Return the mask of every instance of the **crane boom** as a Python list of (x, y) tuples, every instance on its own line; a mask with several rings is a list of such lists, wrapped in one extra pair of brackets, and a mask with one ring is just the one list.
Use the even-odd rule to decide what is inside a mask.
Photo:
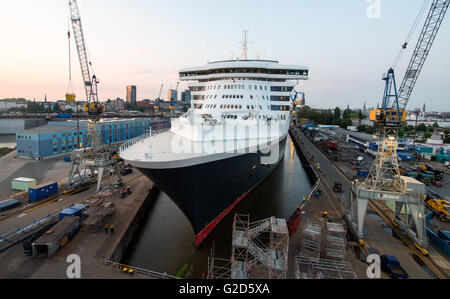
[(159, 100), (161, 97), (161, 96), (164, 84), (161, 84), (161, 86), (158, 98)]
[(430, 10), (409, 64), (404, 78), (398, 93), (398, 106), (402, 112), (405, 110), (410, 98), (412, 92), (427, 58), (436, 36), (439, 30), (450, 3), (450, 0), (433, 0)]
[(428, 56), (449, 6), (450, 0), (433, 0), (426, 20), (414, 51), (408, 66), (405, 76), (398, 92), (396, 86), (394, 71), (391, 67), (388, 72), (383, 78), (386, 82), (385, 92), (383, 98), (382, 109), (372, 110), (369, 118), (380, 126), (380, 140), (378, 144), (378, 152), (367, 179), (366, 184), (375, 190), (395, 191), (402, 192), (404, 186), (399, 169), (397, 153), (399, 129), (406, 116), (406, 108), (415, 85)]
[(87, 53), (87, 49), (82, 26), (80, 14), (76, 0), (69, 0), (70, 13), (73, 32), (75, 42), (78, 54), (82, 76), (86, 94), (86, 99), (90, 105), (91, 102), (96, 103), (98, 102), (97, 83), (99, 83), (95, 75), (91, 76), (91, 64), (88, 57)]

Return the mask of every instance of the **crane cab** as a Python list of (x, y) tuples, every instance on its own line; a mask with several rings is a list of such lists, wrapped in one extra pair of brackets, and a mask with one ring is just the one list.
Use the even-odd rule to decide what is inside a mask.
[(99, 103), (94, 102), (94, 103), (85, 104), (84, 106), (84, 110), (86, 113), (87, 111), (89, 115), (97, 115), (103, 113), (104, 109), (104, 105)]
[(370, 120), (373, 121), (378, 124), (396, 126), (400, 126), (400, 123), (406, 121), (406, 112), (407, 111), (403, 110), (400, 111), (401, 117), (399, 117), (398, 109), (390, 108), (388, 109), (381, 109), (371, 110), (370, 113)]

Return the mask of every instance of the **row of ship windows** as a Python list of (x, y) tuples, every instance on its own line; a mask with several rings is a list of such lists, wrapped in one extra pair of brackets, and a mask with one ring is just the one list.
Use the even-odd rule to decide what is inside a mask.
[[(199, 100), (212, 99), (216, 99), (217, 97), (217, 95), (207, 95), (209, 96), (201, 95), (194, 95), (193, 98), (193, 100)], [(291, 99), (287, 96), (271, 96), (270, 99), (272, 101), (288, 101)], [(222, 95), (222, 99), (244, 99), (244, 96), (242, 95)], [(269, 97), (264, 95), (261, 97), (265, 100), (269, 100)], [(251, 95), (250, 94), (250, 99), (254, 99), (255, 97), (255, 96)], [(257, 96), (256, 96), (257, 99), (259, 97)]]
[[(207, 87), (205, 86), (193, 86), (189, 87), (190, 90), (195, 92), (200, 91), (220, 90), (222, 87), (222, 85), (211, 85)], [(270, 89), (273, 92), (290, 92), (294, 89), (293, 88), (292, 86), (271, 86)], [(241, 84), (237, 85), (235, 84), (233, 85), (225, 85), (224, 84), (223, 89), (227, 90), (232, 89), (237, 89), (244, 90), (246, 89), (246, 85)], [(258, 90), (258, 85), (248, 85), (248, 89), (251, 90)], [(267, 91), (268, 90), (267, 86), (265, 86), (259, 85), (259, 90), (263, 90)]]
[[(223, 104), (219, 106), (221, 110), (222, 109), (243, 109), (243, 106), (241, 105), (225, 105)], [(215, 104), (208, 104), (204, 106), (204, 108), (209, 109), (214, 109), (218, 106)], [(248, 110), (253, 109), (251, 110), (257, 109), (257, 106), (253, 105), (248, 105), (246, 106)], [(263, 109), (261, 105), (259, 105), (259, 109), (261, 110)], [(270, 106), (268, 106), (267, 107), (270, 111)]]
[[(225, 119), (236, 119), (239, 117), (236, 115), (222, 115), (222, 118)], [(279, 117), (275, 117), (274, 119), (278, 119), (285, 120), (287, 119), (287, 116), (285, 115), (280, 115)], [(266, 120), (270, 118), (266, 115), (259, 115), (259, 119), (263, 119)]]
[(220, 69), (203, 71), (191, 72), (181, 72), (179, 77), (200, 76), (204, 76), (213, 74), (228, 73), (255, 73), (259, 74), (292, 75), (301, 75), (308, 76), (308, 70), (292, 70), (270, 69), (258, 69), (236, 68), (227, 68), (225, 69)]
[[(277, 111), (288, 111), (290, 110), (290, 106), (282, 105), (270, 105), (272, 106), (267, 106), (268, 110)], [(194, 107), (196, 109), (202, 109), (203, 107), (206, 109), (215, 109), (217, 106), (217, 104), (209, 104), (205, 105), (201, 104), (195, 104)], [(223, 105), (219, 105), (220, 109), (243, 109), (243, 105), (227, 105), (221, 104)], [(257, 106), (253, 105), (247, 105), (247, 110), (253, 110), (257, 109)], [(263, 110), (262, 106), (260, 104), (258, 109)]]

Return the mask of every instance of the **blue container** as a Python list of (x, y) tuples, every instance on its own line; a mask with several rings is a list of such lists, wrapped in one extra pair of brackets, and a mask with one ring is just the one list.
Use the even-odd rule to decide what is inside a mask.
[(71, 157), (67, 156), (65, 158), (64, 156), (64, 161), (67, 162), (71, 162)]
[(369, 172), (367, 171), (358, 171), (357, 174), (358, 178), (359, 177), (367, 178), (369, 174)]
[(36, 186), (31, 188), (30, 187), (28, 191), (29, 195), (29, 201), (32, 202), (36, 202), (42, 199), (47, 198), (50, 196), (58, 193), (58, 186), (57, 182), (54, 183)]
[(84, 204), (75, 204), (69, 208), (73, 209), (77, 209), (83, 211), (87, 210), (88, 208), (88, 206)]
[(402, 161), (411, 161), (412, 159), (412, 155), (407, 153), (398, 153), (398, 157), (401, 158)]
[(72, 118), (73, 115), (69, 113), (58, 113), (58, 118)]
[(59, 215), (59, 220), (61, 220), (66, 217), (80, 217), (81, 219), (82, 214), (82, 210), (78, 209), (71, 208), (67, 208), (63, 210), (62, 210)]
[(7, 199), (9, 200), (0, 201), (0, 211), (4, 211), (10, 209), (11, 209), (20, 205), (20, 202), (18, 200), (14, 199)]

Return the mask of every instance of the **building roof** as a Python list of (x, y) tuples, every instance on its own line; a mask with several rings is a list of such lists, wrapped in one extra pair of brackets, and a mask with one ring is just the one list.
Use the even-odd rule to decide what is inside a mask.
[(48, 125), (44, 125), (46, 126), (42, 126), (24, 130), (16, 132), (19, 134), (36, 134), (55, 133), (76, 130), (77, 130), (76, 126), (60, 126)]
[(340, 128), (336, 129), (338, 130), (344, 133), (344, 134), (352, 136), (369, 142), (376, 142), (378, 141), (378, 137), (373, 135), (368, 134), (359, 132), (355, 132), (347, 130)]
[(13, 181), (21, 182), (25, 182), (27, 183), (31, 182), (36, 181), (35, 179), (31, 178), (20, 177), (18, 178), (13, 179)]

